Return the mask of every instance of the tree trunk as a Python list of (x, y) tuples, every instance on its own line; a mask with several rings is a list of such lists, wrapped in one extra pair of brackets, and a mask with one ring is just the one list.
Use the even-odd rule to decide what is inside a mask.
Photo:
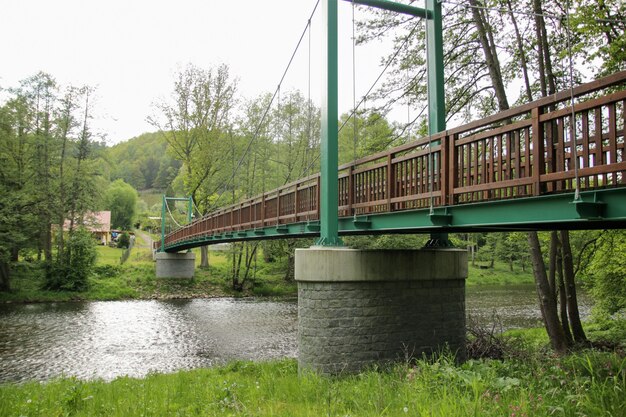
[(291, 252), (287, 254), (287, 269), (284, 278), (285, 281), (289, 282), (294, 280), (295, 272), (295, 257), (293, 251), (289, 251)]
[(10, 291), (10, 265), (8, 262), (0, 261), (0, 291)]
[(208, 246), (203, 246), (201, 247), (200, 248), (201, 259), (200, 266), (202, 268), (208, 268), (209, 266)]
[(522, 37), (520, 33), (515, 15), (512, 8), (511, 1), (507, 0), (507, 5), (516, 36), (516, 40), (519, 56), (520, 54), (520, 61), (524, 82), (525, 88), (525, 92), (528, 100), (532, 102), (532, 93), (528, 71), (528, 66), (527, 62), (526, 53), (524, 49)]
[[(253, 259), (254, 260), (256, 260), (256, 255), (259, 243), (257, 241), (252, 249), (253, 250), (249, 253), (247, 250), (246, 257), (246, 268), (243, 280), (242, 279), (241, 286), (242, 286), (242, 288), (246, 281), (249, 277), (249, 273), (251, 269)], [(256, 274), (256, 261), (255, 263), (255, 276)]]
[(532, 264), (540, 306), (547, 332), (553, 349), (560, 355), (564, 354), (567, 350), (567, 346), (564, 333), (559, 321), (558, 316), (556, 303), (549, 285), (543, 260), (537, 232), (528, 232), (528, 239)]
[(478, 34), (494, 89), (500, 110), (509, 109), (506, 93), (502, 79), (502, 75), (497, 53), (495, 53), (495, 46), (490, 42), (493, 38), (489, 36), (492, 28), (488, 28), (488, 24), (485, 19), (483, 13), (480, 9), (477, 0), (469, 0), (472, 7), (472, 15)]
[(558, 289), (559, 303), (559, 309), (561, 324), (565, 337), (568, 346), (573, 346), (573, 338), (570, 330), (568, 317), (567, 314), (567, 307), (565, 287), (563, 277), (563, 271), (562, 254), (560, 250), (557, 253), (556, 265), (557, 267)]
[(552, 231), (550, 240), (549, 261), (549, 282), (552, 293), (552, 297), (556, 300), (556, 293), (557, 289), (556, 278), (557, 258), (558, 244), (559, 246), (558, 236), (556, 231)]
[(569, 236), (569, 231), (560, 231), (563, 254), (563, 270), (564, 284), (567, 302), (567, 309), (574, 340), (578, 343), (583, 343), (587, 342), (586, 334), (585, 334), (580, 317), (577, 298), (577, 294), (575, 280), (573, 265), (573, 260)]

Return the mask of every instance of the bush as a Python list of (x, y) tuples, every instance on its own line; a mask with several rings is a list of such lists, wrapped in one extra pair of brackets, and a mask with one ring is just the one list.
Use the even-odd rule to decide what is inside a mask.
[(118, 239), (117, 248), (122, 248), (126, 249), (129, 247), (130, 243), (130, 236), (127, 232), (123, 232)]
[(88, 286), (88, 279), (96, 262), (97, 254), (95, 243), (90, 232), (83, 228), (81, 228), (71, 233), (63, 253), (53, 262), (47, 267), (45, 288), (53, 290), (84, 291)]

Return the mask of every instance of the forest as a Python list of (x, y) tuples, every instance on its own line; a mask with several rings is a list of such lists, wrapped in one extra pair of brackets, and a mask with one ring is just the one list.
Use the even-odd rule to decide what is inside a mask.
[[(151, 114), (146, 115), (154, 130), (113, 146), (107, 145), (105, 133), (92, 129), (94, 87), (61, 85), (52, 74), (38, 73), (3, 91), (0, 114), (0, 291), (11, 290), (11, 269), (19, 262), (40, 263), (45, 269), (47, 290), (84, 290), (95, 261), (89, 235), (80, 227), (89, 211), (112, 210), (113, 227), (124, 229), (155, 227), (148, 218), (160, 215), (160, 200), (139, 198), (138, 193), (193, 197), (195, 217), (245, 197), (251, 197), (319, 171), (320, 111), (309, 93), (296, 90), (269, 92), (253, 98), (243, 97), (238, 90), (238, 81), (227, 65), (218, 63), (212, 68), (200, 68), (190, 63), (174, 75), (170, 97), (155, 100)], [(618, 0), (577, 0), (571, 4), (553, 0), (470, 0), (466, 3), (445, 2), (444, 50), (448, 126), (468, 122), (566, 89), (578, 84), (626, 69), (626, 9)], [(576, 282), (582, 282), (593, 293), (598, 307), (607, 317), (626, 310), (626, 234), (621, 230), (584, 232), (461, 234), (451, 236), (454, 244), (471, 250), (471, 259), (489, 269), (496, 261), (505, 262), (512, 268), (533, 269), (549, 334), (556, 351), (585, 340), (575, 306)], [(383, 60), (386, 71), (384, 81), (364, 100), (367, 104), (341, 116), (339, 160), (342, 164), (422, 137), (427, 133), (425, 34), (420, 20), (376, 11), (356, 23), (356, 46), (389, 38), (395, 47)], [(293, 280), (293, 249), (312, 244), (305, 240), (285, 240), (268, 243), (235, 243), (232, 248), (232, 288), (243, 289), (260, 253), (266, 262), (277, 259), (287, 280)], [(378, 236), (345, 239), (348, 246), (377, 248), (421, 248), (424, 236)], [(407, 107), (410, 117), (403, 123), (390, 118), (393, 106)], [(183, 222), (187, 214), (173, 205), (171, 210), (176, 221)], [(201, 267), (209, 267), (207, 249), (202, 248)], [(66, 233), (60, 225), (70, 222)]]

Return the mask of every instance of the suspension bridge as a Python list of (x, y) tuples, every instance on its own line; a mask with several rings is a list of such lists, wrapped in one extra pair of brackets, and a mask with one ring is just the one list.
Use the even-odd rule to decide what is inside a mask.
[[(626, 226), (626, 168), (624, 130), (626, 115), (626, 71), (573, 89), (576, 97), (595, 96), (574, 106), (575, 127), (572, 123), (572, 109), (561, 104), (570, 100), (570, 92), (555, 95), (373, 155), (338, 167), (338, 229), (340, 235), (475, 231), (586, 229), (622, 228)], [(315, 174), (263, 194), (220, 209), (195, 220), (164, 236), (161, 249), (170, 252), (217, 243), (274, 238), (316, 237), (320, 230), (320, 174)], [(576, 128), (576, 137), (570, 134), (572, 128)]]
[[(626, 72), (618, 73), (451, 129), (445, 126), (441, 3), (435, 0), (426, 0), (424, 9), (383, 0), (356, 0), (352, 2), (424, 18), (426, 22), (428, 97), (428, 135), (421, 139), (338, 167), (337, 50), (337, 0), (322, 0), (325, 50), (321, 140), (321, 172), (249, 199), (219, 209), (166, 234), (164, 217), (161, 242), (157, 245), (163, 262), (169, 262), (186, 249), (220, 243), (252, 240), (320, 236), (315, 247), (296, 251), (296, 278), (298, 282), (300, 365), (327, 372), (340, 372), (395, 359), (400, 349), (413, 348), (416, 355), (446, 344), (462, 356), (465, 335), (464, 282), (467, 275), (466, 252), (447, 248), (446, 233), (458, 231), (488, 231), (626, 228), (626, 171), (625, 146), (626, 104)], [(392, 233), (432, 233), (430, 249), (419, 251), (359, 251), (343, 248), (339, 235), (384, 234)]]

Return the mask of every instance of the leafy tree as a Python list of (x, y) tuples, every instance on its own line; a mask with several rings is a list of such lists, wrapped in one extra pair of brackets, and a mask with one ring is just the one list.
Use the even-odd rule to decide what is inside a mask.
[(622, 230), (607, 230), (602, 233), (590, 248), (593, 257), (589, 265), (588, 273), (591, 279), (591, 293), (595, 300), (597, 309), (602, 314), (609, 315), (626, 311), (626, 258), (624, 254), (626, 250), (626, 232)]
[(122, 233), (118, 240), (117, 247), (118, 248), (122, 248), (127, 249), (130, 245), (130, 236), (127, 232), (123, 232), (125, 233)]
[(71, 234), (67, 243), (66, 252), (71, 255), (68, 262), (54, 262), (48, 267), (46, 283), (47, 288), (53, 290), (84, 291), (88, 288), (88, 279), (97, 259), (96, 242), (90, 232), (81, 226)]
[[(184, 195), (191, 195), (202, 215), (209, 211), (209, 205), (215, 191), (219, 173), (225, 161), (223, 143), (230, 138), (230, 114), (235, 104), (236, 82), (231, 79), (228, 66), (224, 65), (206, 70), (192, 65), (188, 66), (176, 74), (171, 98), (155, 104), (156, 114), (148, 119), (155, 126), (167, 141), (169, 152), (182, 163), (184, 187)], [(207, 253), (206, 247), (201, 250), (201, 265), (207, 265)]]
[(133, 187), (119, 179), (111, 183), (105, 195), (106, 208), (111, 211), (111, 219), (112, 227), (117, 229), (128, 230), (132, 228), (133, 220), (135, 216), (138, 196), (136, 191)]
[[(98, 172), (102, 165), (94, 151), (96, 147), (90, 130), (92, 89), (85, 87), (68, 87), (62, 90), (49, 74), (40, 73), (21, 82), (19, 87), (7, 90), (6, 101), (0, 105), (0, 215), (3, 219), (0, 229), (0, 270), (2, 277), (0, 288), (9, 289), (11, 262), (17, 261), (20, 251), (35, 250), (39, 259), (43, 256), (51, 271), (72, 264), (72, 248), (65, 245), (66, 235), (63, 230), (64, 220), (69, 219), (68, 235), (70, 239), (77, 225), (82, 223), (85, 212), (97, 206), (99, 183)], [(52, 230), (58, 231), (54, 240)], [(58, 245), (53, 252), (53, 243)]]

